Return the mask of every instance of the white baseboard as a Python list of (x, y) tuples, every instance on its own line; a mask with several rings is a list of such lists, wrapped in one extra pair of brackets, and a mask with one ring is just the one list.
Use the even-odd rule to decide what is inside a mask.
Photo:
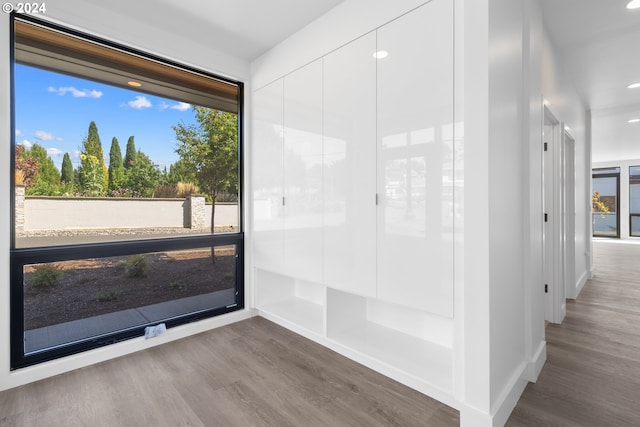
[(490, 414), (472, 406), (462, 404), (460, 410), (460, 427), (500, 427), (504, 426), (526, 386), (528, 382), (526, 378), (528, 364), (523, 362), (516, 371), (500, 396), (493, 405)]
[(529, 361), (527, 370), (528, 370), (527, 380), (531, 382), (536, 382), (543, 367), (546, 361), (547, 354), (546, 353), (546, 341), (542, 340), (539, 345), (531, 360)]
[(575, 293), (576, 298), (577, 298), (584, 287), (588, 279), (593, 277), (593, 272), (589, 272), (585, 271), (583, 273), (578, 280), (575, 285), (576, 290)]
[(522, 362), (503, 391), (500, 397), (495, 403), (492, 409), (493, 416), (492, 425), (494, 427), (504, 426), (528, 383), (526, 376), (528, 363)]

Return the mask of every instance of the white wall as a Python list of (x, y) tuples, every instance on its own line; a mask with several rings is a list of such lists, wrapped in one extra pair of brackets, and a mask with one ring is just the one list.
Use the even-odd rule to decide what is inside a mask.
[(558, 120), (570, 128), (569, 132), (575, 140), (575, 193), (576, 197), (575, 210), (575, 227), (576, 231), (575, 244), (575, 268), (576, 288), (581, 289), (587, 279), (591, 277), (592, 264), (591, 249), (591, 154), (590, 121), (586, 106), (572, 86), (571, 79), (546, 31), (542, 38), (543, 45), (542, 49), (543, 95), (549, 109)]
[(525, 11), (523, 55), (525, 59), (524, 72), (525, 94), (523, 131), (525, 143), (525, 157), (523, 169), (527, 177), (523, 182), (523, 193), (525, 197), (525, 231), (528, 227), (529, 232), (524, 233), (524, 288), (525, 302), (524, 306), (525, 320), (525, 338), (526, 358), (529, 363), (527, 379), (532, 382), (536, 380), (546, 359), (546, 349), (544, 323), (544, 295), (539, 287), (543, 281), (543, 243), (542, 200), (543, 196), (542, 165), (543, 153), (541, 149), (542, 139), (543, 108), (542, 99), (542, 47), (543, 27), (541, 6), (537, 0), (528, 0), (524, 2)]
[[(230, 56), (214, 48), (212, 41), (205, 38), (201, 41), (185, 40), (172, 28), (161, 29), (153, 25), (153, 16), (164, 13), (161, 8), (152, 8), (146, 16), (116, 15), (96, 2), (68, 1), (48, 5), (46, 14), (41, 17), (51, 21), (158, 55), (171, 60), (248, 83), (249, 66), (247, 62)], [(9, 388), (140, 350), (249, 317), (252, 313), (249, 309), (202, 321), (172, 328), (164, 336), (148, 340), (138, 338), (65, 358), (10, 372), (9, 350), (9, 283), (10, 214), (9, 209), (1, 209), (0, 215), (0, 328), (0, 390)], [(10, 108), (10, 86), (9, 15), (2, 13), (0, 17), (0, 121), (0, 152), (10, 153), (11, 132), (8, 112)], [(10, 200), (10, 156), (1, 155), (0, 163), (0, 200)], [(249, 283), (245, 287), (246, 298), (251, 299), (251, 287)], [(250, 100), (246, 97), (245, 110), (250, 109)], [(246, 85), (244, 90), (250, 94), (250, 86)]]

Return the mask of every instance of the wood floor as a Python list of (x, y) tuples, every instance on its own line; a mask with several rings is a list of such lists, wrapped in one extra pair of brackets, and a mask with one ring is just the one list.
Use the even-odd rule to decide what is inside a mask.
[(459, 426), (458, 412), (415, 391), (261, 318), (254, 318), (165, 345), (0, 393), (0, 426), (154, 426), (305, 426)]
[[(425, 396), (261, 318), (254, 318), (165, 345), (0, 393), (0, 426), (280, 426), (459, 426), (458, 412)], [(568, 303), (566, 319), (562, 325), (550, 325), (546, 328), (548, 359), (536, 384), (529, 384), (508, 422), (507, 426), (640, 426), (640, 245), (594, 242), (594, 261), (597, 276), (587, 284), (577, 301)]]
[(595, 278), (587, 283), (576, 301), (567, 303), (567, 316), (561, 325), (550, 324), (546, 329), (547, 351), (548, 357), (537, 383), (528, 385), (506, 426), (640, 426), (640, 244), (618, 243), (594, 241), (594, 253)]

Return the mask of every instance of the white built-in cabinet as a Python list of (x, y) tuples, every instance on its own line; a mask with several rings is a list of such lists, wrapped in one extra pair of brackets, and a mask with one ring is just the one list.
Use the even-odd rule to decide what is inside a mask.
[(372, 32), (333, 52), (324, 57), (324, 94), (323, 98), (324, 124), (323, 128), (324, 146), (323, 180), (324, 184), (324, 282), (327, 286), (364, 296), (376, 297), (376, 104), (376, 59), (372, 56), (376, 49), (376, 33)]
[(283, 81), (279, 80), (253, 93), (253, 140), (258, 143), (253, 144), (251, 156), (253, 198), (252, 196), (253, 264), (256, 268), (280, 272), (284, 272), (284, 214), (282, 201), (284, 188), (283, 177), (283, 137), (284, 133), (283, 114)]
[(453, 402), (453, 294), (454, 134), (453, 5), (449, 0), (434, 0), (294, 71), (268, 85), (254, 91), (252, 152), (253, 230), (252, 241), (256, 308), (266, 317), (444, 401)]
[(377, 50), (389, 53), (386, 58), (378, 60), (377, 81), (378, 186), (380, 194), (380, 208), (378, 212), (378, 298), (450, 317), (453, 315), (453, 145), (454, 137), (453, 96), (453, 7), (450, 1), (434, 1), (378, 29), (377, 34)]

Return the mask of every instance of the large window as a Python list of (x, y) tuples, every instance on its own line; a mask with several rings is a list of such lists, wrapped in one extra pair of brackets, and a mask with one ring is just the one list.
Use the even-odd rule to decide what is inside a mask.
[(640, 166), (631, 166), (629, 170), (629, 202), (630, 224), (630, 236), (640, 237)]
[(592, 170), (592, 212), (593, 236), (606, 237), (619, 237), (619, 192), (620, 168), (603, 168)]
[(11, 283), (12, 369), (24, 366), (145, 334), (145, 328), (163, 323), (167, 327), (243, 308), (243, 239), (241, 199), (242, 84), (30, 18), (16, 15), (13, 21), (13, 149)]

